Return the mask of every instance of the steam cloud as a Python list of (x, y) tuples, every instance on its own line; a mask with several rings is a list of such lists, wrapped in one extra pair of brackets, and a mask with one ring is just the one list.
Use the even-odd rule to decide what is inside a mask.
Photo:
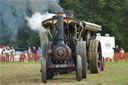
[[(45, 20), (44, 19), (43, 16), (47, 14), (45, 13), (49, 10), (55, 13), (58, 12), (62, 12), (63, 10), (57, 3), (58, 0), (57, 1), (55, 0), (0, 0), (0, 45), (5, 43), (8, 42), (4, 40), (14, 40), (18, 39), (18, 34), (19, 30), (23, 29), (26, 30), (25, 27), (28, 27), (29, 24), (29, 27), (35, 30), (39, 30), (40, 28), (40, 26), (37, 26), (31, 25), (31, 21), (36, 23), (40, 25), (41, 25), (41, 21)], [(37, 18), (37, 19), (34, 17), (34, 16), (38, 17)], [(41, 18), (41, 19), (38, 18), (42, 17)], [(34, 21), (35, 19), (37, 21)], [(32, 19), (34, 18), (34, 20)]]
[(39, 12), (37, 12), (33, 14), (32, 17), (26, 17), (26, 18), (28, 22), (28, 26), (33, 30), (40, 32), (44, 32), (45, 30), (43, 26), (42, 28), (42, 21), (47, 20), (45, 19), (52, 18), (54, 15), (55, 17), (55, 14), (47, 13), (49, 12), (42, 14)]

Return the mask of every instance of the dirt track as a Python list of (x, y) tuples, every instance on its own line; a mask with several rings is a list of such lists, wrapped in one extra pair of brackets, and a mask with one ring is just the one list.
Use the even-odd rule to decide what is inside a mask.
[[(124, 85), (128, 85), (128, 63), (107, 63), (105, 72), (101, 72), (100, 74), (88, 74), (88, 78), (81, 81), (76, 81), (76, 79), (75, 72), (71, 73), (73, 74), (68, 74), (55, 76), (53, 80), (48, 80), (48, 81), (45, 85)], [(12, 64), (13, 63), (6, 64), (2, 64), (4, 63), (0, 64), (0, 81), (1, 85), (44, 85), (42, 82), (41, 81), (41, 75), (39, 71), (40, 69), (40, 63), (18, 63)]]

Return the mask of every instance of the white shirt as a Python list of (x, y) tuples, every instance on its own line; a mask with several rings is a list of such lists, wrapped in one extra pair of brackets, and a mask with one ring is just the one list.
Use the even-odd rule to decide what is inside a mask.
[(15, 49), (11, 49), (10, 52), (11, 53), (14, 55), (15, 55)]

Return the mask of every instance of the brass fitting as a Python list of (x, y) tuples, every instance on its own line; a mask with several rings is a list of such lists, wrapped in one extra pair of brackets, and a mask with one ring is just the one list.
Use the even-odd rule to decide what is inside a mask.
[(65, 14), (61, 12), (59, 12), (58, 11), (57, 16), (63, 16)]

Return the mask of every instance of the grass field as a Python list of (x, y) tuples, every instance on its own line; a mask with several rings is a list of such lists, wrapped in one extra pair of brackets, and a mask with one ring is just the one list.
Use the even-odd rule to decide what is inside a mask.
[(41, 80), (40, 67), (40, 63), (32, 63), (34, 62), (28, 63), (22, 63), (17, 62), (13, 63), (0, 63), (0, 85), (124, 85), (128, 85), (128, 63), (106, 63), (105, 71), (98, 74), (90, 74), (90, 71), (87, 79), (83, 79), (82, 81), (76, 81), (76, 79), (75, 72), (71, 73), (73, 74), (68, 74), (55, 76), (53, 80), (47, 80), (49, 81), (45, 84), (42, 83)]

